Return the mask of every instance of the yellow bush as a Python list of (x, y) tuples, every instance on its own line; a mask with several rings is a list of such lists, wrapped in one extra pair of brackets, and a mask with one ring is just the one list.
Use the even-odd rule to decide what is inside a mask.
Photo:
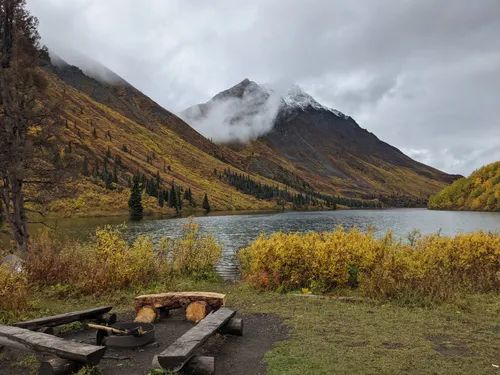
[[(4, 265), (0, 265), (0, 311), (5, 312), (13, 310), (20, 310), (26, 307), (28, 303), (28, 284), (27, 279), (24, 273), (11, 270), (10, 266)], [(2, 317), (0, 313), (0, 321)]]
[(442, 237), (438, 235), (431, 235), (412, 240), (412, 245), (395, 240), (390, 232), (382, 239), (375, 238), (372, 233), (363, 234), (356, 229), (347, 232), (341, 227), (332, 232), (302, 234), (298, 233), (285, 234), (280, 232), (270, 236), (262, 235), (248, 247), (239, 253), (243, 277), (254, 286), (279, 290), (292, 290), (302, 288), (309, 288), (327, 292), (337, 287), (358, 286), (368, 295), (390, 297), (409, 293), (428, 296), (439, 299), (449, 298), (458, 291), (488, 292), (500, 290), (500, 235), (480, 232), (469, 234), (460, 234), (454, 237)]
[(132, 287), (144, 287), (154, 283), (168, 281), (176, 274), (201, 278), (213, 277), (214, 267), (221, 254), (221, 247), (216, 241), (213, 235), (200, 235), (197, 224), (190, 222), (183, 227), (183, 236), (176, 240), (162, 238), (157, 250), (149, 237), (139, 236), (131, 246), (126, 239), (122, 227), (107, 226), (96, 231), (95, 240), (86, 246), (72, 241), (61, 242), (53, 233), (44, 232), (32, 241), (26, 264), (29, 285), (40, 288), (51, 288), (54, 293), (60, 296), (74, 293), (95, 294)]
[(214, 268), (222, 253), (222, 246), (218, 244), (213, 234), (201, 235), (197, 224), (191, 220), (183, 226), (183, 234), (181, 238), (175, 239), (163, 238), (160, 242), (160, 248), (171, 265), (173, 271), (182, 275), (187, 276), (204, 279), (211, 278), (215, 275)]

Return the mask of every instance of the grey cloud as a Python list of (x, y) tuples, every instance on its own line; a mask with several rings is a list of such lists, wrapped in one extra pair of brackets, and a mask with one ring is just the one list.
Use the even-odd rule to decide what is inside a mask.
[[(49, 47), (63, 46), (77, 50), (106, 66), (170, 110), (178, 112), (194, 104), (205, 102), (214, 95), (247, 77), (257, 82), (281, 86), (299, 85), (322, 103), (354, 117), (360, 125), (398, 148), (419, 151), (410, 154), (417, 159), (452, 173), (468, 174), (480, 165), (500, 159), (494, 148), (500, 143), (500, 110), (497, 104), (500, 88), (500, 3), (496, 0), (407, 0), (403, 1), (381, 0), (366, 1), (318, 0), (313, 2), (302, 0), (250, 1), (234, 0), (194, 1), (126, 0), (28, 0), (28, 4), (39, 18), (42, 37)], [(223, 138), (228, 134), (223, 122), (217, 129)], [(477, 152), (464, 152), (470, 146)]]

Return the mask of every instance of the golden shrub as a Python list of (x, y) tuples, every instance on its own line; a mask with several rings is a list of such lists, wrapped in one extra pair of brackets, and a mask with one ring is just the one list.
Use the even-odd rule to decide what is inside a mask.
[(96, 294), (133, 287), (141, 287), (169, 281), (174, 275), (193, 276), (197, 278), (214, 277), (214, 267), (221, 255), (221, 248), (212, 234), (204, 235), (200, 234), (197, 224), (191, 221), (183, 227), (183, 236), (178, 239), (162, 239), (157, 249), (149, 237), (140, 236), (130, 245), (124, 234), (123, 226), (115, 227), (107, 226), (96, 231), (95, 240), (86, 246), (74, 241), (59, 241), (53, 233), (44, 232), (32, 241), (26, 264), (27, 277), (30, 286), (41, 288), (52, 288), (53, 292), (60, 296), (73, 293), (88, 294)]
[(451, 297), (458, 291), (487, 292), (500, 290), (500, 235), (481, 232), (446, 237), (431, 235), (412, 240), (412, 245), (394, 239), (390, 231), (381, 239), (374, 238), (373, 233), (364, 234), (356, 229), (347, 232), (341, 227), (332, 232), (314, 233), (277, 233), (270, 236), (262, 235), (248, 247), (239, 252), (239, 256), (243, 277), (254, 286), (279, 290), (292, 290), (300, 288), (309, 288), (327, 292), (337, 287), (358, 286), (368, 295), (391, 297), (409, 293), (443, 299)]
[[(25, 274), (22, 272), (13, 271), (8, 265), (0, 265), (0, 311), (5, 312), (15, 310), (21, 310), (28, 305), (28, 282)], [(0, 321), (2, 317), (0, 312)]]
[(163, 238), (160, 242), (160, 248), (171, 266), (173, 272), (186, 276), (203, 279), (215, 277), (214, 268), (220, 258), (222, 251), (222, 246), (218, 244), (213, 234), (208, 234), (204, 235), (200, 233), (198, 224), (191, 220), (183, 226), (183, 232), (182, 237), (175, 239)]

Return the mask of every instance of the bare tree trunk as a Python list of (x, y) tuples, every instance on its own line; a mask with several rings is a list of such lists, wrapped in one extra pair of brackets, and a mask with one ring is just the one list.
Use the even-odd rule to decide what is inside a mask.
[(21, 179), (16, 178), (11, 182), (9, 184), (9, 179), (4, 178), (4, 186), (0, 189), (2, 201), (3, 201), (5, 210), (4, 215), (12, 231), (12, 236), (16, 243), (17, 249), (21, 257), (25, 257), (27, 255), (29, 239), (29, 233), (27, 225), (26, 211), (24, 205), (24, 194), (22, 188), (23, 183)]

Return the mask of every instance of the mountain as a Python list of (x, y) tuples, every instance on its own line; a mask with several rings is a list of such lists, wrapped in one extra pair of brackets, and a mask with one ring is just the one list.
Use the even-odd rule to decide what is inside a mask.
[[(66, 63), (59, 58), (43, 62), (44, 74), (48, 82), (48, 95), (58, 101), (61, 119), (63, 124), (58, 140), (62, 154), (72, 153), (79, 162), (74, 168), (74, 178), (50, 194), (44, 191), (29, 193), (37, 194), (30, 205), (38, 211), (57, 216), (96, 216), (128, 214), (129, 185), (133, 175), (139, 175), (148, 193), (144, 196), (145, 214), (157, 212), (168, 214), (176, 213), (173, 208), (159, 207), (158, 194), (170, 190), (173, 184), (181, 191), (184, 209), (200, 209), (206, 192), (213, 210), (251, 209), (269, 209), (277, 207), (272, 200), (261, 199), (238, 190), (230, 183), (218, 175), (218, 171), (229, 171), (243, 175), (245, 162), (243, 157), (227, 147), (215, 144), (200, 134), (175, 115), (163, 108), (123, 79), (114, 79), (110, 82), (90, 77), (79, 68)], [(260, 176), (252, 176), (252, 181), (263, 186), (271, 185), (284, 189), (283, 185)], [(193, 199), (189, 199), (185, 191), (191, 191)]]
[(190, 107), (178, 115), (203, 134), (205, 123), (214, 126), (221, 120), (229, 132), (251, 135), (246, 139), (237, 138), (233, 142), (222, 139), (215, 139), (225, 144), (244, 158), (244, 169), (248, 172), (281, 182), (300, 190), (308, 187), (331, 195), (369, 199), (378, 198), (392, 205), (422, 205), (430, 195), (435, 193), (454, 181), (459, 176), (450, 175), (411, 159), (396, 148), (378, 139), (375, 135), (360, 127), (355, 120), (339, 111), (322, 105), (296, 85), (282, 94), (246, 79), (235, 86), (216, 95), (209, 102)]
[(500, 162), (496, 162), (485, 166), (473, 172), (469, 177), (460, 179), (430, 198), (428, 207), (431, 209), (450, 210), (496, 211), (500, 211)]

